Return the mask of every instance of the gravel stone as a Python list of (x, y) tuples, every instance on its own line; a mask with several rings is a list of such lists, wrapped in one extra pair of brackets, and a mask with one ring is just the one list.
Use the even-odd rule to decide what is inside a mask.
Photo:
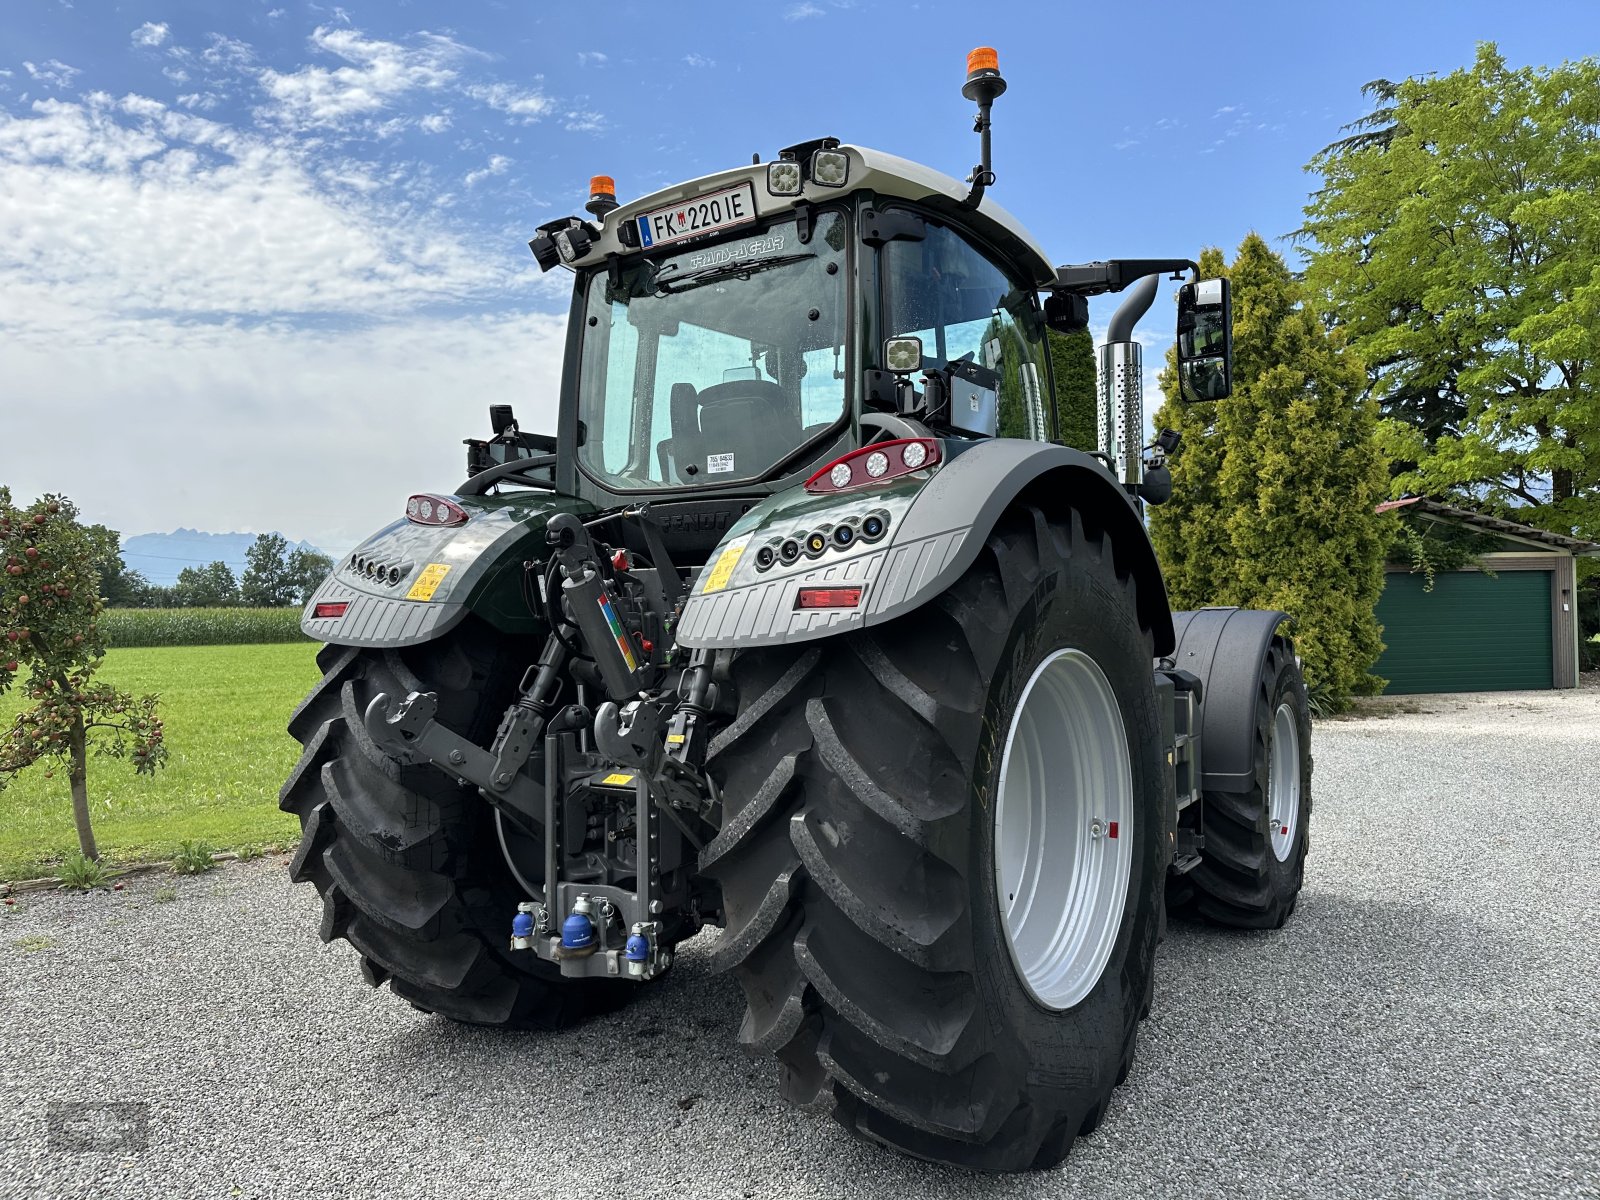
[[(1248, 935), (1175, 922), (1160, 953), (1154, 1010), (1141, 1032), (1136, 1065), (1103, 1124), (1058, 1170), (1020, 1177), (983, 1177), (915, 1162), (853, 1140), (822, 1114), (788, 1108), (775, 1096), (775, 1067), (746, 1057), (734, 1042), (742, 1006), (735, 983), (708, 970), (711, 933), (685, 946), (671, 975), (628, 1010), (559, 1035), (507, 1034), (453, 1025), (363, 984), (347, 944), (320, 945), (313, 889), (291, 886), (279, 857), (178, 880), (138, 875), (120, 893), (23, 895), (0, 915), (0, 1197), (476, 1197), (488, 1195), (719, 1197), (1008, 1196), (1600, 1197), (1600, 866), (1595, 829), (1600, 823), (1600, 690), (1381, 701), (1361, 717), (1318, 722), (1312, 852), (1299, 909), (1281, 932)], [(52, 1148), (48, 1106), (72, 1101), (147, 1105), (147, 1147), (111, 1151)]]

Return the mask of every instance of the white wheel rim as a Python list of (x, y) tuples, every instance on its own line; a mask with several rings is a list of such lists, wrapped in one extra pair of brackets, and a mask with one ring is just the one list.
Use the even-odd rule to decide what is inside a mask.
[(1272, 850), (1278, 861), (1286, 861), (1291, 854), (1298, 832), (1301, 792), (1301, 770), (1299, 730), (1295, 712), (1289, 703), (1284, 703), (1277, 709), (1274, 719), (1270, 751), (1268, 791)]
[(995, 868), (998, 900), (1008, 951), (1021, 979), (1036, 1001), (1049, 1009), (1064, 1010), (1081, 1002), (1101, 979), (1122, 925), (1133, 855), (1133, 790), (1127, 737), (1117, 699), (1099, 666), (1083, 651), (1065, 648), (1050, 655), (1034, 670), (1019, 700), (1001, 759), (994, 813)]

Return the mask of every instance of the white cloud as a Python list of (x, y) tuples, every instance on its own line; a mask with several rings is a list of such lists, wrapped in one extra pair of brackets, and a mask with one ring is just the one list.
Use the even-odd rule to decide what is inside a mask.
[(526, 89), (503, 83), (472, 85), (462, 89), (466, 95), (524, 124), (531, 124), (546, 115), (554, 105), (551, 99), (536, 89)]
[(609, 60), (608, 55), (598, 51), (579, 51), (577, 57), (580, 66), (605, 65)]
[(603, 114), (586, 110), (575, 110), (564, 113), (563, 129), (574, 132), (597, 132), (607, 127)]
[(464, 179), (465, 186), (470, 187), (487, 178), (505, 173), (512, 161), (509, 157), (497, 154), (492, 156), (484, 168), (470, 172)]
[(28, 119), (0, 114), (0, 193), (12, 198), (0, 211), (0, 286), (8, 302), (0, 314), (0, 336), (45, 346), (75, 324), (133, 312), (219, 319), (263, 318), (308, 313), (381, 315), (493, 292), (505, 286), (508, 263), (482, 257), (449, 232), (388, 211), (378, 200), (357, 209), (331, 192), (287, 147), (137, 96), (115, 102), (99, 93), (82, 105), (40, 100)]
[(32, 79), (53, 88), (65, 88), (71, 85), (73, 77), (81, 73), (80, 69), (72, 67), (56, 59), (51, 59), (37, 65), (29, 60), (22, 64)]
[(272, 324), (253, 328), (112, 318), (97, 328), (63, 329), (53, 345), (0, 340), (0, 376), (6, 379), (7, 404), (0, 406), (0, 445), (60, 445), (63, 412), (93, 437), (73, 443), (72, 453), (20, 456), (6, 463), (5, 481), (20, 498), (64, 491), (81, 504), (89, 521), (103, 521), (127, 534), (199, 524), (212, 529), (280, 530), (340, 554), (401, 514), (406, 495), (419, 490), (451, 491), (465, 475), (462, 437), (487, 435), (486, 404), (512, 402), (525, 429), (553, 433), (565, 317), (520, 313), (497, 317), (411, 318), (343, 331), (317, 331)]
[(170, 30), (166, 23), (145, 22), (132, 32), (131, 39), (134, 45), (142, 47), (158, 47), (168, 38)]
[(696, 53), (691, 53), (683, 56), (683, 61), (692, 68), (708, 68), (716, 65), (714, 60)]
[(803, 2), (792, 6), (784, 13), (784, 19), (788, 21), (796, 21), (824, 16), (825, 12), (822, 8), (808, 0), (803, 0)]
[(310, 39), (313, 48), (344, 60), (348, 65), (332, 69), (311, 65), (286, 74), (267, 67), (259, 76), (260, 84), (274, 102), (268, 113), (289, 125), (301, 128), (341, 124), (349, 119), (379, 111), (413, 90), (436, 90), (456, 80), (456, 64), (473, 51), (449, 38), (423, 33), (420, 46), (408, 47), (392, 42), (367, 38), (356, 29), (317, 27)]
[(418, 126), (422, 131), (432, 134), (440, 133), (450, 128), (452, 120), (448, 112), (437, 112), (426, 115), (418, 120)]
[(255, 57), (253, 49), (247, 42), (216, 33), (209, 34), (210, 43), (201, 55), (202, 60), (214, 67), (238, 68), (249, 64)]

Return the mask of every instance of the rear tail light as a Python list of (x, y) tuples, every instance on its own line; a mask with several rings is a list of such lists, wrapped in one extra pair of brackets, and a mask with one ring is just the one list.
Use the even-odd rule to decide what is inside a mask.
[(319, 602), (313, 607), (312, 619), (321, 619), (342, 617), (349, 606), (349, 602)]
[(468, 520), (468, 513), (454, 501), (432, 494), (420, 494), (409, 497), (406, 507), (407, 518), (418, 525), (451, 526), (463, 524)]
[(809, 587), (798, 589), (796, 604), (796, 610), (852, 608), (859, 606), (863, 590), (861, 586), (853, 587)]
[(941, 461), (940, 443), (936, 440), (919, 438), (884, 441), (850, 452), (824, 467), (807, 480), (804, 486), (806, 491), (817, 494), (834, 492), (887, 481), (911, 472), (932, 467)]

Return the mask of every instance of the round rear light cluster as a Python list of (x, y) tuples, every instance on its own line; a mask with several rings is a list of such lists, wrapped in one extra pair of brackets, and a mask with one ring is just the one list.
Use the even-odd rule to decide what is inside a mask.
[(929, 438), (912, 438), (881, 442), (853, 451), (818, 471), (804, 484), (805, 490), (814, 494), (824, 494), (884, 482), (912, 472), (936, 466), (941, 460), (942, 454), (939, 441)]
[(763, 572), (778, 564), (791, 565), (803, 556), (812, 559), (821, 558), (830, 548), (843, 551), (857, 544), (879, 541), (887, 533), (889, 518), (885, 511), (878, 508), (859, 518), (851, 517), (831, 526), (827, 525), (803, 534), (775, 538), (757, 549), (754, 558), (756, 569)]

